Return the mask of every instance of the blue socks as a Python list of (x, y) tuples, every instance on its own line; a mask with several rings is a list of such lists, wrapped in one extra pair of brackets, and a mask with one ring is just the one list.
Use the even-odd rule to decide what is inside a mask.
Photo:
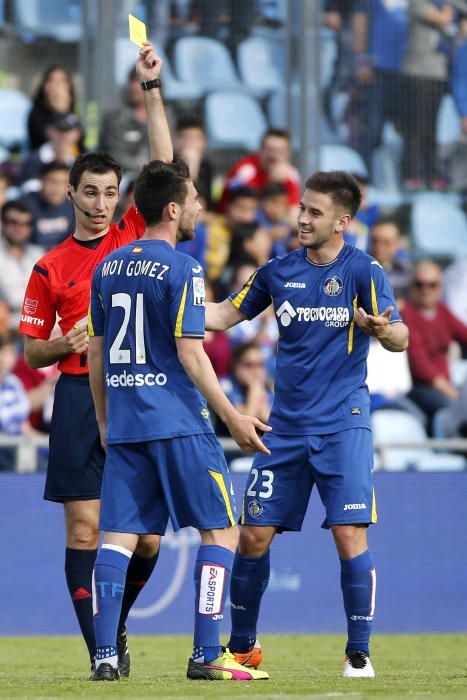
[(92, 596), (92, 575), (97, 554), (97, 550), (83, 550), (66, 548), (65, 563), (65, 573), (68, 588), (82, 634), (88, 649), (91, 661), (95, 656), (96, 648), (93, 621)]
[(194, 571), (195, 591), (195, 623), (193, 653), (193, 659), (198, 662), (210, 663), (220, 654), (220, 625), (223, 618), (223, 610), (226, 595), (229, 589), (230, 578), (234, 557), (234, 553), (223, 547), (216, 545), (200, 545)]
[(124, 548), (113, 545), (104, 544), (99, 551), (96, 561), (94, 573), (94, 624), (97, 650), (96, 657), (96, 666), (104, 660), (115, 667), (117, 666), (117, 650), (116, 645), (118, 625), (120, 617), (122, 601), (124, 592), (126, 575), (132, 553)]
[(252, 557), (240, 555), (237, 551), (235, 557), (230, 590), (232, 630), (230, 640), (228, 645), (230, 649), (240, 653), (246, 653), (252, 649), (256, 640), (256, 630), (262, 596), (268, 585), (270, 572), (270, 555), (269, 551), (261, 557)]
[(347, 617), (348, 635), (348, 640), (346, 648), (346, 654), (352, 650), (364, 651), (369, 656), (369, 642), (374, 612), (375, 601), (376, 575), (373, 559), (371, 553), (367, 550), (353, 559), (340, 559), (341, 569), (341, 586), (343, 595), (345, 612)]

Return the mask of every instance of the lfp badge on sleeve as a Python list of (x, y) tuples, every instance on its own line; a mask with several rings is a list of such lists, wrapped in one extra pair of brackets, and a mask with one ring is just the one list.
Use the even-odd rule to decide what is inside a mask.
[(201, 306), (205, 306), (205, 289), (204, 278), (200, 277), (192, 277), (193, 287), (193, 301), (194, 305)]

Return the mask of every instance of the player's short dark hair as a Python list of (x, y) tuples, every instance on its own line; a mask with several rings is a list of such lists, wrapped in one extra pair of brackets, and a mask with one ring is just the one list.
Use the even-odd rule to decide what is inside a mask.
[(258, 199), (259, 195), (258, 191), (251, 187), (245, 186), (241, 186), (231, 190), (229, 201), (229, 205), (236, 200), (241, 198)]
[(204, 125), (201, 119), (194, 117), (185, 117), (180, 119), (177, 123), (176, 130), (178, 132), (188, 129), (200, 129), (204, 134), (205, 128), (204, 130)]
[(134, 191), (134, 199), (136, 207), (144, 219), (147, 226), (155, 225), (161, 222), (164, 209), (171, 201), (183, 205), (187, 195), (187, 183), (190, 178), (189, 169), (186, 163), (181, 160), (170, 164), (157, 160), (153, 160), (143, 167), (136, 181)]
[(7, 214), (11, 211), (17, 211), (24, 214), (29, 214), (34, 219), (34, 214), (32, 210), (29, 205), (25, 202), (21, 200), (8, 200), (3, 206), (1, 210), (1, 220), (3, 224), (6, 220)]
[(82, 175), (86, 171), (96, 174), (104, 174), (113, 171), (117, 177), (118, 184), (120, 184), (122, 176), (122, 169), (119, 163), (111, 156), (106, 153), (97, 151), (97, 152), (86, 153), (78, 156), (70, 170), (69, 177), (69, 181), (75, 191), (79, 185)]
[(66, 163), (59, 161), (54, 160), (54, 161), (49, 162), (42, 165), (39, 170), (39, 176), (42, 177), (47, 175), (52, 172), (61, 171), (69, 172), (69, 167)]
[(359, 185), (354, 176), (344, 171), (327, 171), (329, 172), (318, 171), (309, 177), (304, 185), (306, 189), (325, 194), (330, 196), (334, 204), (342, 207), (353, 217), (357, 212), (361, 204), (362, 197)]
[(261, 145), (262, 147), (266, 139), (270, 136), (279, 137), (277, 138), (282, 138), (290, 142), (290, 134), (287, 130), (279, 128), (274, 127), (270, 127), (264, 134), (261, 140)]

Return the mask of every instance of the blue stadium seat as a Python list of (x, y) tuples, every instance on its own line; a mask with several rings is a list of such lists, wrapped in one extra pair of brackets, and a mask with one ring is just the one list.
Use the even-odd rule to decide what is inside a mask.
[(320, 63), (321, 88), (325, 88), (329, 86), (334, 74), (335, 65), (337, 58), (337, 44), (336, 35), (334, 31), (328, 28), (320, 28), (320, 46), (321, 50)]
[(32, 105), (31, 101), (25, 94), (18, 90), (4, 88), (0, 90), (0, 144), (7, 148), (17, 147), (24, 149), (27, 142), (27, 120)]
[(438, 259), (450, 259), (467, 255), (467, 218), (462, 209), (452, 202), (449, 196), (438, 193), (427, 193), (417, 196), (412, 208), (411, 222), (412, 234), (412, 241), (414, 253), (417, 257), (426, 256)]
[(384, 409), (373, 413), (371, 417), (373, 436), (375, 443), (407, 442), (420, 443), (420, 447), (389, 447), (380, 456), (377, 461), (378, 466), (388, 471), (403, 471), (409, 469), (413, 469), (421, 471), (457, 471), (465, 469), (465, 459), (460, 455), (436, 453), (428, 447), (424, 446), (427, 436), (424, 426), (416, 416), (404, 411), (393, 409)]
[(284, 81), (279, 67), (275, 61), (275, 56), (276, 48), (271, 41), (261, 37), (249, 37), (239, 44), (237, 51), (237, 62), (240, 75), (245, 84), (259, 97), (263, 97), (281, 89)]
[(362, 158), (358, 152), (347, 146), (336, 144), (326, 144), (321, 147), (320, 154), (320, 166), (323, 171), (342, 170), (364, 176), (368, 176), (367, 168)]
[(177, 41), (174, 48), (174, 66), (178, 79), (196, 85), (205, 93), (217, 90), (240, 89), (246, 89), (245, 85), (239, 80), (233, 61), (226, 47), (217, 40), (203, 37), (184, 37)]
[(80, 0), (14, 0), (13, 6), (15, 27), (24, 41), (31, 41), (37, 37), (51, 37), (62, 42), (78, 42), (82, 34), (82, 17)]
[[(176, 79), (165, 52), (155, 44), (158, 53), (164, 62), (161, 77), (163, 81), (163, 95), (165, 100), (170, 101), (183, 100), (188, 101), (201, 99), (203, 92), (202, 88), (198, 84), (184, 82)], [(115, 79), (117, 84), (122, 87), (126, 84), (128, 74), (135, 64), (137, 57), (137, 47), (126, 37), (121, 37), (115, 40)]]
[(7, 149), (2, 146), (0, 146), (0, 164), (8, 160), (10, 156), (8, 149)]
[(436, 127), (436, 142), (442, 146), (447, 146), (452, 145), (458, 142), (461, 136), (461, 120), (452, 95), (445, 95), (442, 100), (438, 111)]
[(210, 94), (206, 99), (205, 106), (205, 121), (209, 147), (215, 149), (243, 149), (252, 152), (258, 148), (262, 137), (267, 128), (267, 123), (264, 115), (259, 105), (254, 98), (247, 94), (226, 90)]

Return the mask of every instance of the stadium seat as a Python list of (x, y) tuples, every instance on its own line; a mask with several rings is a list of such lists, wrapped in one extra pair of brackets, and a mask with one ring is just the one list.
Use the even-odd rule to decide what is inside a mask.
[(229, 470), (233, 473), (242, 473), (249, 472), (251, 468), (253, 461), (253, 457), (243, 456), (242, 457), (238, 457), (232, 460), (229, 465)]
[(276, 49), (272, 42), (264, 38), (258, 37), (249, 37), (239, 44), (237, 51), (237, 62), (240, 75), (245, 84), (259, 97), (263, 97), (281, 89), (284, 81), (279, 68), (275, 61), (274, 56)]
[(330, 84), (334, 74), (335, 65), (337, 58), (337, 46), (336, 35), (334, 31), (328, 28), (320, 28), (320, 46), (321, 50), (320, 59), (320, 64), (321, 88), (327, 88)]
[[(465, 459), (460, 455), (436, 453), (424, 444), (428, 438), (424, 427), (420, 420), (414, 415), (404, 411), (393, 409), (383, 409), (372, 414), (371, 420), (374, 442), (388, 444), (388, 448), (382, 453), (377, 461), (379, 468), (383, 468), (388, 471), (403, 471), (409, 469), (424, 471), (459, 471), (465, 469)], [(420, 443), (420, 447), (391, 447), (391, 442), (405, 442)]]
[(374, 150), (372, 157), (372, 181), (375, 187), (379, 190), (391, 193), (399, 193), (400, 187), (400, 169), (403, 146), (403, 141), (401, 137), (390, 122), (386, 122), (383, 129), (382, 142), (380, 146)]
[(417, 257), (426, 256), (442, 260), (465, 256), (467, 256), (467, 220), (466, 215), (461, 208), (456, 206), (449, 197), (439, 193), (428, 193), (418, 196), (413, 204), (411, 218), (412, 240), (414, 253)]
[(239, 79), (232, 59), (226, 47), (217, 40), (204, 37), (184, 37), (177, 41), (174, 48), (174, 66), (177, 77), (181, 80), (198, 86), (203, 93), (208, 93), (216, 90), (243, 89), (248, 89)]
[(336, 144), (327, 144), (320, 147), (320, 166), (323, 171), (339, 170), (343, 170), (364, 176), (368, 176), (368, 172), (365, 164), (359, 153), (348, 146)]
[(264, 115), (259, 105), (254, 98), (247, 94), (224, 90), (211, 94), (206, 98), (205, 107), (205, 123), (209, 147), (213, 149), (243, 149), (247, 151), (253, 151), (258, 148), (262, 137), (267, 128), (267, 123)]
[(300, 90), (299, 85), (295, 82), (291, 82), (290, 86), (291, 122), (290, 126), (287, 125), (288, 113), (288, 92), (283, 88), (273, 93), (269, 98), (267, 102), (267, 112), (269, 124), (275, 128), (288, 129), (291, 135), (293, 150), (299, 150), (300, 146)]
[(0, 90), (0, 145), (9, 148), (17, 147), (24, 149), (27, 142), (27, 120), (32, 105), (31, 101), (25, 94), (18, 90), (5, 88)]
[[(184, 100), (187, 101), (197, 100), (202, 97), (203, 91), (198, 84), (188, 83), (176, 79), (166, 55), (162, 49), (156, 45), (156, 50), (164, 62), (161, 76), (163, 80), (163, 95), (165, 100), (170, 101)], [(126, 37), (121, 37), (115, 40), (115, 80), (118, 85), (123, 87), (126, 83), (129, 72), (134, 67), (137, 55), (134, 44)]]
[(0, 163), (2, 163), (8, 160), (10, 156), (8, 149), (7, 149), (2, 146), (0, 146)]
[(457, 359), (449, 360), (449, 370), (452, 381), (454, 385), (458, 387), (462, 386), (467, 379), (467, 359), (459, 358)]
[(81, 2), (77, 0), (14, 0), (13, 4), (14, 20), (16, 28), (24, 41), (31, 41), (38, 37), (51, 37), (61, 42), (78, 42), (82, 36)]
[(436, 126), (436, 141), (439, 146), (447, 146), (452, 145), (458, 142), (461, 136), (461, 120), (452, 95), (447, 95), (443, 96), (438, 112)]

